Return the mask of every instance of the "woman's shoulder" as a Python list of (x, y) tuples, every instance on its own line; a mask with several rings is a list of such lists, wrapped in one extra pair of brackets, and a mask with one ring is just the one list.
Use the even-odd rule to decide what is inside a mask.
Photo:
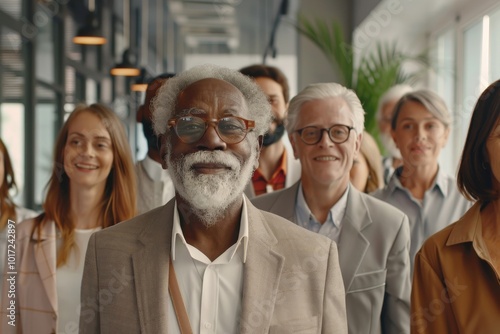
[(16, 219), (17, 219), (16, 223), (19, 223), (30, 218), (34, 218), (35, 217), (39, 214), (38, 213), (30, 209), (22, 207), (16, 207)]

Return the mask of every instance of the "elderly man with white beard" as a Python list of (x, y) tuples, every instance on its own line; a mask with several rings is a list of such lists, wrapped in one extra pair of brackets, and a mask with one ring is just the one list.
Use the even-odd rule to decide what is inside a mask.
[(310, 333), (347, 333), (344, 290), (339, 264), (336, 244), (329, 239), (307, 231), (278, 216), (256, 209), (242, 192), (257, 165), (262, 139), (271, 122), (270, 106), (264, 94), (253, 81), (236, 71), (211, 65), (203, 65), (184, 72), (169, 80), (169, 84), (162, 87), (154, 103), (154, 128), (161, 141), (162, 165), (170, 172), (176, 191), (175, 198), (163, 206), (93, 235), (89, 241), (81, 292), (82, 304), (79, 333), (291, 333), (298, 330)]

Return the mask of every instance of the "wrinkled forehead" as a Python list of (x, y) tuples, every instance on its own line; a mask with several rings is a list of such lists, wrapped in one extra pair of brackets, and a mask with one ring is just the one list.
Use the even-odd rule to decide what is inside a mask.
[(223, 80), (212, 78), (207, 78), (195, 82), (189, 85), (181, 91), (177, 98), (176, 108), (175, 113), (177, 114), (186, 110), (193, 109), (200, 109), (208, 112), (214, 109), (228, 111), (235, 114), (243, 115), (248, 113), (247, 103), (243, 94), (240, 90), (230, 83)]

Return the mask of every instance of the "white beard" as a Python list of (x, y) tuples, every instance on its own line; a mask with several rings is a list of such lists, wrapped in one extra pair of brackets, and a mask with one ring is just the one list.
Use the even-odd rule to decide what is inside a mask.
[(386, 133), (379, 133), (379, 137), (382, 143), (390, 157), (394, 158), (399, 159), (401, 160), (402, 158), (401, 154), (395, 143), (390, 135)]
[[(169, 166), (168, 171), (169, 171), (176, 190), (192, 207), (190, 208), (196, 216), (202, 220), (206, 227), (212, 226), (225, 215), (225, 210), (233, 203), (240, 198), (243, 192), (252, 175), (257, 157), (257, 151), (253, 148), (250, 158), (242, 164), (237, 158), (228, 153), (220, 151), (201, 151), (186, 155), (182, 158), (174, 162), (171, 157), (171, 150), (169, 147), (166, 159)], [(206, 175), (196, 173), (192, 168), (193, 165), (198, 163), (213, 163), (222, 164), (231, 168), (231, 170), (223, 173)]]

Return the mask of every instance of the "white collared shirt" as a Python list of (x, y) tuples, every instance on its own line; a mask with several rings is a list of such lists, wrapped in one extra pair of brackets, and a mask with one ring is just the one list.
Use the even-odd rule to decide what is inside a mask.
[[(180, 221), (176, 202), (174, 210), (171, 255), (179, 286), (190, 322), (193, 333), (205, 334), (210, 333), (239, 333), (239, 322), (241, 310), (244, 264), (246, 260), (248, 241), (248, 219), (246, 202), (243, 202), (238, 241), (217, 258), (213, 262), (200, 251), (186, 242), (180, 225)], [(168, 314), (168, 333), (180, 333), (176, 316), (173, 307), (171, 298)]]
[(346, 211), (348, 194), (350, 185), (349, 184), (344, 193), (334, 206), (330, 210), (326, 221), (322, 224), (316, 219), (306, 203), (303, 193), (302, 182), (299, 187), (295, 212), (298, 225), (312, 231), (328, 237), (332, 240), (338, 243), (342, 227), (342, 221)]

